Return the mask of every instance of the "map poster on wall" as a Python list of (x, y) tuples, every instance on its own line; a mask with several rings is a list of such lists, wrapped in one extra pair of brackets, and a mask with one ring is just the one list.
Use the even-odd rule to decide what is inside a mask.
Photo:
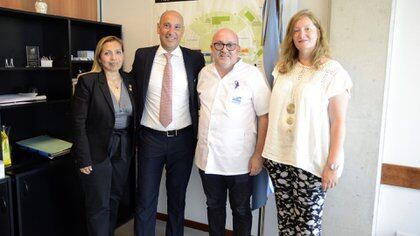
[[(166, 4), (155, 4), (154, 9), (155, 25), (163, 11), (169, 10), (177, 10), (183, 15), (185, 28), (185, 32), (180, 45), (193, 49), (199, 50), (205, 55), (206, 63), (212, 62), (211, 56), (210, 43), (211, 45), (213, 35), (218, 29), (225, 28), (229, 28), (236, 32), (238, 36), (241, 49), (241, 58), (246, 62), (257, 66), (261, 68), (262, 64), (262, 46), (261, 42), (262, 34), (262, 23), (261, 16), (263, 1), (257, 0), (202, 0), (196, 1), (179, 2)], [(157, 36), (153, 35), (153, 42), (158, 42)]]
[(162, 3), (175, 2), (190, 1), (198, 1), (196, 0), (155, 0), (155, 3)]

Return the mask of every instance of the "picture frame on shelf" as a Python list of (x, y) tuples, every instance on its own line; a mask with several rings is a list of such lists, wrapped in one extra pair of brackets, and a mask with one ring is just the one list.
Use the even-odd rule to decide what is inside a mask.
[(26, 51), (27, 63), (27, 67), (39, 67), (40, 63), (39, 48), (39, 46), (26, 46)]

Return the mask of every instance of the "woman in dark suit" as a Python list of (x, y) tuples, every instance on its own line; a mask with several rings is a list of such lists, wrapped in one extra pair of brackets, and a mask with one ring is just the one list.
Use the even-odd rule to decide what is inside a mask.
[(124, 186), (126, 182), (130, 164), (134, 151), (133, 138), (134, 124), (133, 120), (135, 107), (133, 94), (134, 88), (134, 82), (130, 76), (121, 70), (124, 57), (122, 40), (114, 36), (108, 36), (101, 39), (97, 44), (93, 66), (90, 72), (80, 75), (74, 92), (73, 103), (74, 140), (72, 153), (75, 158), (79, 168), (81, 181), (84, 188), (88, 234), (102, 236), (113, 235), (116, 224), (119, 201), (123, 193)]

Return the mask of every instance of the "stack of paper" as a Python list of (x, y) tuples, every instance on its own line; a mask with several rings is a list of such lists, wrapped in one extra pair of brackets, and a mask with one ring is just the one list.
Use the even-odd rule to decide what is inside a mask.
[(28, 96), (25, 94), (3, 94), (5, 95), (0, 95), (0, 104), (3, 105), (11, 105), (16, 104), (33, 101), (46, 100), (47, 97), (44, 95), (38, 95), (38, 97), (35, 93), (35, 96)]
[(15, 142), (22, 147), (30, 151), (37, 152), (39, 155), (47, 157), (51, 159), (57, 156), (63, 155), (69, 153), (72, 143), (59, 139), (51, 137), (47, 135), (44, 135)]

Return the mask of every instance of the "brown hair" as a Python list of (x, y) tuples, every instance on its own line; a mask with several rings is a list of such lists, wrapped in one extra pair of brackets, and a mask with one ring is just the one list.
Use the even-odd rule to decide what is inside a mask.
[(121, 45), (122, 50), (124, 51), (123, 43), (121, 39), (115, 36), (105, 36), (107, 37), (103, 37), (97, 44), (94, 57), (94, 60), (91, 71), (89, 72), (100, 72), (102, 71), (102, 67), (100, 63), (100, 55), (103, 49), (105, 43), (116, 41), (117, 42)]
[(284, 74), (290, 72), (296, 63), (297, 63), (299, 52), (295, 45), (293, 41), (294, 29), (295, 24), (303, 17), (306, 17), (310, 19), (318, 30), (318, 37), (315, 48), (312, 53), (312, 59), (313, 65), (317, 70), (323, 63), (322, 59), (330, 56), (330, 50), (329, 46), (324, 29), (322, 27), (318, 18), (309, 10), (305, 9), (298, 12), (293, 16), (289, 22), (285, 38), (281, 45), (280, 58), (278, 61), (277, 66), (279, 73)]

